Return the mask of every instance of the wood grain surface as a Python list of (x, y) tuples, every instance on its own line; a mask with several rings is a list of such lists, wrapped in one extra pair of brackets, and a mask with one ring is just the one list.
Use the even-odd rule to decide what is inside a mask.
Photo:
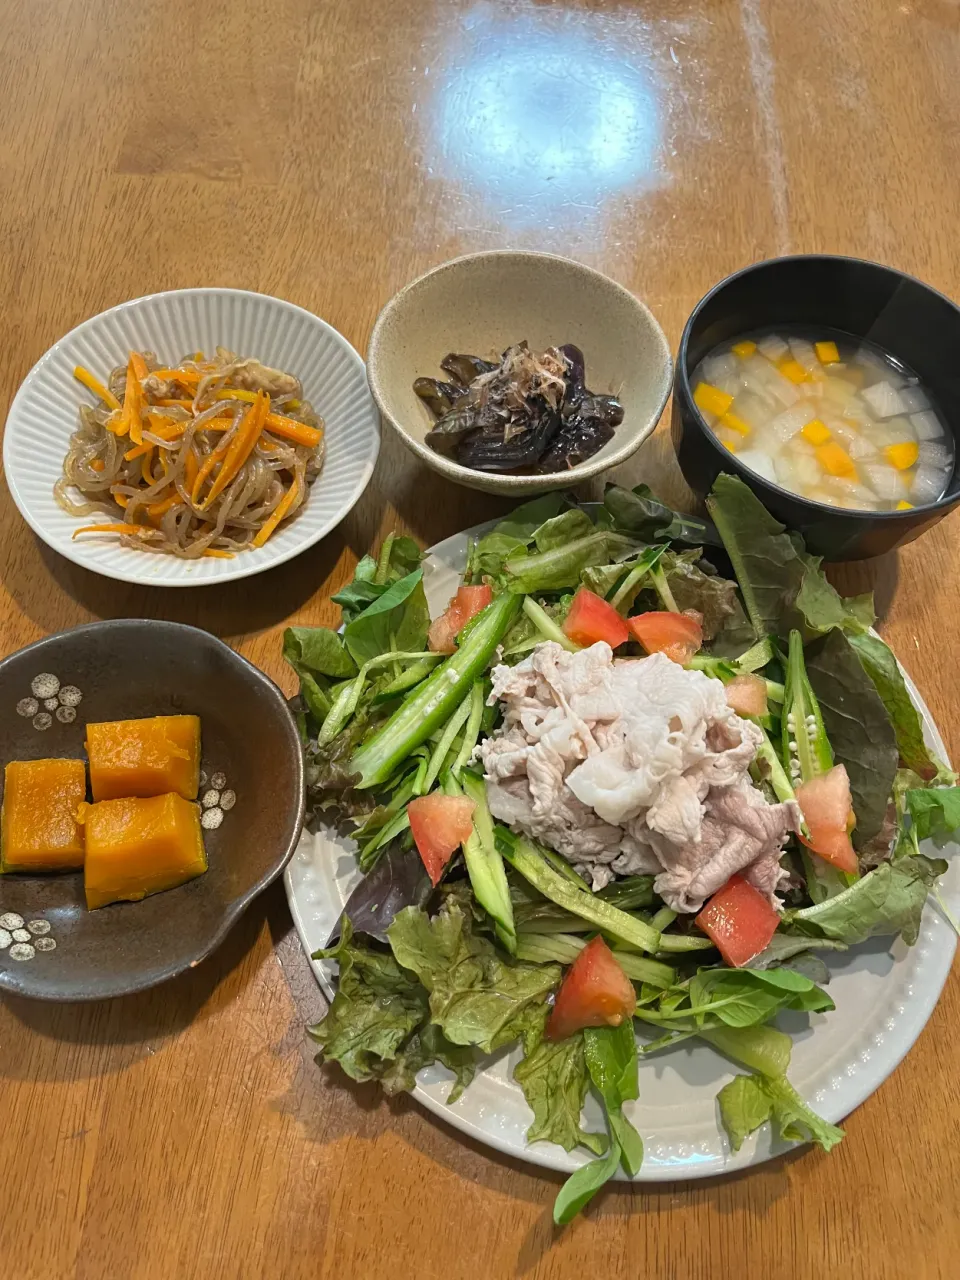
[[(289, 299), (325, 317), (362, 351), (378, 309), (408, 278), (462, 250), (537, 246), (604, 268), (648, 302), (674, 345), (692, 305), (715, 280), (754, 259), (785, 251), (834, 250), (884, 260), (960, 297), (955, 211), (960, 195), (960, 8), (955, 0), (809, 0), (798, 6), (767, 0), (574, 0), (555, 4), (513, 0), (147, 0), (0, 0), (0, 415), (33, 362), (73, 324), (126, 298), (175, 286), (243, 286)], [(549, 1218), (559, 1179), (474, 1146), (406, 1100), (390, 1103), (314, 1066), (302, 1029), (319, 1001), (277, 884), (254, 906), (211, 962), (151, 993), (98, 1006), (60, 1008), (5, 999), (0, 1006), (0, 1254), (6, 1274), (33, 1277), (430, 1277), (604, 1277), (927, 1278), (959, 1273), (960, 1094), (954, 1049), (960, 1006), (956, 972), (920, 1041), (893, 1077), (848, 1120), (846, 1140), (830, 1158), (808, 1150), (740, 1177), (605, 1192), (581, 1220), (560, 1234)], [(425, 545), (503, 509), (502, 503), (439, 481), (386, 436), (375, 480), (353, 513), (324, 543), (267, 576), (216, 590), (162, 591), (104, 581), (47, 552), (0, 493), (0, 621), (3, 651), (96, 617), (152, 615), (214, 630), (290, 688), (278, 651), (286, 622), (334, 623), (328, 597), (383, 531), (406, 528)], [(960, 520), (953, 518), (898, 555), (841, 571), (844, 587), (877, 590), (884, 633), (918, 682), (956, 759)], [(616, 478), (685, 497), (664, 426)]]

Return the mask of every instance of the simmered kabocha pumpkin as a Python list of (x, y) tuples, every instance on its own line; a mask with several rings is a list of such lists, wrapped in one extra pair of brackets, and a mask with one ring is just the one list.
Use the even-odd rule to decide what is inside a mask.
[(84, 883), (87, 907), (93, 909), (118, 901), (138, 901), (148, 895), (170, 889), (202, 874), (207, 870), (198, 806), (173, 791), (165, 795), (147, 798), (127, 797), (82, 806), (81, 817), (86, 832), (86, 857), (84, 867)]
[(27, 761), (12, 761), (6, 765), (2, 812), (2, 841), (0, 845), (0, 871), (52, 872), (76, 869), (84, 864), (84, 845), (83, 832), (77, 821), (77, 811), (86, 794), (85, 768), (82, 760), (60, 759), (43, 759)]
[(194, 715), (179, 715), (111, 722), (89, 723), (86, 729), (86, 747), (89, 763), (92, 795), (95, 802), (125, 797), (150, 797), (176, 792), (187, 800), (195, 800), (198, 794), (200, 763), (200, 718)]

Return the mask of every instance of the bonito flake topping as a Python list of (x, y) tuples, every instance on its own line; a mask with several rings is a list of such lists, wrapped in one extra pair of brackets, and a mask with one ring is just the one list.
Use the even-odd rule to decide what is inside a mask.
[(785, 876), (778, 861), (788, 832), (799, 830), (800, 814), (797, 804), (769, 804), (748, 773), (762, 736), (759, 729), (727, 706), (722, 683), (700, 672), (685, 669), (660, 654), (633, 660), (614, 660), (611, 648), (602, 642), (571, 654), (554, 642), (544, 642), (518, 665), (495, 667), (490, 701), (502, 701), (503, 726), (480, 747), (493, 816), (563, 854), (598, 890), (617, 875), (654, 873), (656, 891), (675, 912), (693, 913), (737, 871), (776, 904), (774, 893)]

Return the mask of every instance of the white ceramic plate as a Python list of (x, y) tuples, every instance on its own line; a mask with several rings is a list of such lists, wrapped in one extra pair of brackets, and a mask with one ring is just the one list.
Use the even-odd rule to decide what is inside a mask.
[[(52, 346), (29, 373), (11, 405), (4, 434), (3, 457), (7, 483), (20, 512), (37, 535), (53, 549), (79, 565), (111, 578), (155, 586), (207, 585), (247, 577), (283, 563), (320, 540), (348, 514), (370, 480), (379, 451), (380, 419), (368, 388), (363, 361), (347, 340), (328, 324), (300, 307), (268, 296), (239, 290), (208, 288), (154, 294), (119, 305), (82, 323)], [(300, 513), (273, 535), (264, 547), (239, 553), (232, 559), (208, 558), (190, 561), (122, 548), (114, 538), (86, 535), (74, 542), (73, 530), (102, 517), (75, 518), (60, 509), (52, 494), (70, 438), (78, 422), (78, 404), (96, 399), (72, 375), (79, 363), (103, 380), (113, 367), (125, 363), (131, 350), (152, 350), (162, 359), (175, 361), (192, 349), (214, 350), (218, 344), (298, 376), (307, 396), (326, 423), (324, 467)]]
[[(838, 1122), (864, 1101), (890, 1075), (913, 1044), (934, 1009), (951, 966), (957, 939), (935, 909), (928, 903), (919, 940), (913, 948), (877, 938), (841, 954), (824, 953), (832, 974), (828, 989), (837, 1006), (835, 1013), (808, 1018), (792, 1013), (777, 1023), (795, 1039), (789, 1078), (802, 1095), (827, 1121)], [(646, 1145), (644, 1162), (636, 1181), (661, 1181), (710, 1176), (759, 1164), (789, 1148), (771, 1137), (768, 1125), (733, 1154), (719, 1128), (715, 1100), (718, 1089), (736, 1073), (732, 1065), (708, 1046), (693, 1042), (640, 1062), (640, 1099), (627, 1108)], [(422, 1070), (413, 1096), (450, 1124), (506, 1154), (560, 1171), (571, 1171), (589, 1158), (545, 1142), (526, 1144), (525, 1133), (533, 1118), (511, 1073), (520, 1053), (512, 1051), (489, 1061), (454, 1106), (445, 1105), (452, 1075), (439, 1066)], [(288, 900), (306, 954), (323, 947), (358, 876), (352, 852), (353, 842), (326, 831), (305, 838), (284, 873)], [(433, 547), (425, 563), (425, 587), (433, 614), (441, 610), (455, 590), (466, 559), (467, 540), (483, 530), (468, 530)], [(909, 690), (923, 718), (927, 741), (946, 760), (945, 747), (917, 690), (907, 676)], [(953, 859), (940, 890), (955, 912), (960, 906), (960, 859)], [(310, 961), (322, 989), (331, 998), (335, 968), (326, 962)], [(589, 1095), (585, 1112), (588, 1128), (602, 1129), (600, 1108)]]

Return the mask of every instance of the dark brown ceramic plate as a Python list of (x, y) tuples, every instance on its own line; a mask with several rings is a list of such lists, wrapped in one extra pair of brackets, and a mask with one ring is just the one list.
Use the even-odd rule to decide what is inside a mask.
[[(237, 798), (217, 829), (203, 831), (210, 870), (193, 882), (135, 903), (116, 904), (90, 912), (85, 908), (82, 874), (46, 876), (0, 875), (0, 945), (0, 989), (35, 998), (65, 1001), (102, 999), (148, 988), (202, 961), (216, 948), (250, 901), (280, 874), (296, 845), (303, 821), (304, 777), (298, 732), (282, 693), (270, 679), (208, 632), (169, 622), (119, 619), (86, 625), (45, 639), (0, 661), (0, 765), (19, 758), (84, 757), (85, 722), (181, 713), (199, 714), (202, 725), (202, 768), (210, 778), (221, 772)], [(65, 724), (50, 705), (51, 726), (41, 730), (17, 709), (22, 699), (32, 697), (31, 683), (39, 674), (50, 674), (82, 693), (75, 720)], [(18, 916), (27, 935), (11, 937)]]

